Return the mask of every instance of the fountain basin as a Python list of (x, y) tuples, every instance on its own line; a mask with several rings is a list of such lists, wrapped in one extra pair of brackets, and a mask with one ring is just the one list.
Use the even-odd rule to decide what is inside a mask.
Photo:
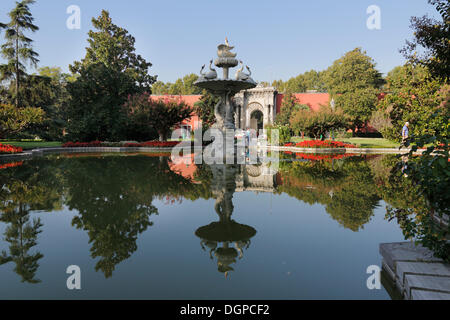
[(232, 220), (228, 222), (214, 222), (207, 226), (201, 227), (195, 232), (196, 236), (202, 239), (210, 241), (223, 242), (230, 242), (247, 240), (255, 236), (257, 232), (254, 228), (246, 225), (240, 224)]
[(194, 83), (197, 86), (201, 88), (209, 91), (216, 94), (222, 94), (231, 91), (232, 94), (235, 94), (243, 90), (251, 89), (256, 87), (256, 82), (252, 80), (243, 81), (241, 80), (219, 79), (213, 80), (200, 80)]
[(237, 66), (239, 62), (238, 61), (237, 59), (230, 57), (220, 57), (215, 61), (215, 65), (220, 68), (233, 68)]

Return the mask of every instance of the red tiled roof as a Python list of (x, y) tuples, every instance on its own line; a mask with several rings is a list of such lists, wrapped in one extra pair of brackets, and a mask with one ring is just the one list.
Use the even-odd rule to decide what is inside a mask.
[[(321, 106), (324, 105), (326, 106), (329, 105), (330, 99), (330, 95), (327, 93), (296, 93), (295, 96), (296, 97), (300, 104), (308, 105), (311, 109), (313, 111), (319, 111)], [(282, 102), (285, 95), (283, 94), (278, 94), (277, 97), (277, 107), (276, 105), (277, 114), (280, 113), (281, 107)]]

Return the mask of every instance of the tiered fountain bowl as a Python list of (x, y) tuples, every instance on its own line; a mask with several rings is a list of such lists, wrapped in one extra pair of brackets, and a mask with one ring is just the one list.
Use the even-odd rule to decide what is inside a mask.
[(210, 72), (203, 73), (204, 67), (203, 67), (199, 78), (195, 83), (196, 86), (206, 90), (214, 95), (221, 97), (221, 102), (215, 107), (216, 123), (215, 128), (222, 129), (235, 129), (234, 122), (234, 106), (232, 100), (235, 94), (243, 90), (251, 89), (256, 87), (257, 83), (252, 79), (250, 70), (247, 65), (248, 74), (243, 72), (244, 66), (241, 61), (242, 68), (236, 73), (235, 79), (229, 79), (229, 70), (239, 65), (239, 62), (236, 58), (236, 54), (230, 51), (235, 47), (231, 47), (226, 39), (226, 44), (219, 45), (218, 50), (218, 58), (214, 63), (216, 67), (223, 69), (223, 78), (219, 78), (216, 70), (212, 68), (212, 59), (210, 63)]

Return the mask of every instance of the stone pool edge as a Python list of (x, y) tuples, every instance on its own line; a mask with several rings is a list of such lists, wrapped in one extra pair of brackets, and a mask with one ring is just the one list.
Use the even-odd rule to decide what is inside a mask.
[(450, 264), (445, 263), (442, 259), (435, 257), (431, 251), (421, 245), (416, 245), (412, 242), (380, 243), (380, 253), (382, 257), (382, 268), (391, 282), (394, 289), (406, 300), (450, 300)]

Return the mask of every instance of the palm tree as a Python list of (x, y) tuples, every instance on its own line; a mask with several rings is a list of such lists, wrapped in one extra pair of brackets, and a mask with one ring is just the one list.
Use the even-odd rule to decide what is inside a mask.
[(33, 24), (34, 19), (29, 9), (29, 5), (35, 3), (35, 0), (23, 0), (16, 3), (16, 6), (13, 10), (9, 12), (10, 22), (6, 24), (0, 23), (0, 29), (6, 29), (5, 34), (6, 43), (1, 46), (1, 55), (7, 60), (7, 64), (0, 65), (0, 81), (9, 80), (14, 78), (15, 82), (15, 101), (16, 107), (19, 107), (19, 98), (20, 78), (26, 75), (26, 70), (25, 63), (28, 62), (35, 67), (39, 61), (38, 58), (38, 53), (33, 50), (32, 45), (33, 40), (25, 36), (25, 32), (28, 31), (36, 32), (40, 28)]

